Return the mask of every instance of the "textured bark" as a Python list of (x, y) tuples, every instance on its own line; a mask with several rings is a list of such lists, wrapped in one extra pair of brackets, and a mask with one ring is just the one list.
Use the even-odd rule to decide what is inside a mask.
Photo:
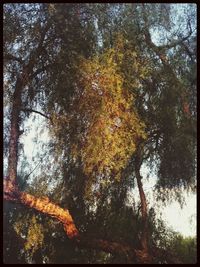
[(8, 200), (18, 201), (19, 202), (30, 208), (33, 208), (38, 211), (55, 218), (62, 223), (65, 231), (67, 235), (70, 239), (77, 237), (78, 237), (79, 234), (77, 229), (73, 221), (72, 217), (67, 209), (64, 209), (57, 205), (51, 202), (48, 197), (36, 197), (32, 195), (25, 192), (21, 192), (16, 188), (14, 188), (12, 182), (7, 179), (4, 183), (4, 198)]
[(63, 224), (64, 229), (67, 235), (70, 239), (78, 236), (78, 231), (68, 210), (64, 209), (53, 203), (46, 197), (41, 198), (37, 198), (34, 196), (24, 192), (20, 192), (22, 193), (19, 193), (19, 198), (22, 204), (23, 204), (31, 208), (33, 208), (43, 213), (54, 217)]

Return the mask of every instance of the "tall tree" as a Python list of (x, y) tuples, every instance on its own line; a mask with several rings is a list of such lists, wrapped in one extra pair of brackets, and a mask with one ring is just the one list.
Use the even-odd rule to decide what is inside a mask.
[[(8, 4), (4, 8), (4, 71), (5, 83), (4, 92), (9, 114), (8, 172), (4, 182), (4, 196), (5, 200), (18, 201), (26, 206), (51, 216), (61, 222), (68, 237), (73, 240), (78, 247), (98, 249), (127, 257), (128, 262), (145, 263), (156, 261), (159, 249), (155, 250), (151, 247), (150, 224), (150, 214), (142, 184), (141, 165), (149, 162), (158, 169), (157, 189), (164, 193), (160, 198), (175, 192), (175, 197), (179, 197), (181, 189), (194, 188), (196, 160), (195, 144), (196, 116), (195, 73), (196, 60), (195, 47), (195, 12), (194, 5), (185, 5), (185, 21), (179, 23), (185, 25), (185, 30), (173, 30), (173, 9), (177, 12), (177, 6), (165, 4)], [(55, 164), (59, 164), (62, 169), (62, 182), (57, 188), (59, 203), (64, 186), (68, 189), (64, 194), (69, 208), (62, 208), (44, 195), (37, 195), (38, 186), (35, 179), (36, 195), (20, 191), (17, 169), (20, 147), (20, 137), (26, 118), (32, 113), (38, 113), (47, 119), (54, 152), (53, 157)], [(129, 217), (121, 223), (126, 225), (128, 218), (135, 216), (141, 224), (133, 237), (137, 242), (128, 243), (106, 240), (105, 236), (86, 235), (85, 229), (89, 229), (87, 220), (99, 227), (97, 221), (110, 212), (118, 212), (118, 206), (121, 210), (119, 213)], [(138, 217), (125, 208), (126, 194), (129, 187), (133, 187), (135, 178), (139, 192), (141, 205), (141, 213)], [(29, 220), (32, 227), (28, 230), (26, 248), (30, 249), (30, 243), (34, 240), (38, 227), (38, 248), (43, 241), (43, 229), (34, 216)], [(157, 27), (167, 37), (160, 40), (161, 44), (154, 43), (152, 31)], [(120, 222), (120, 218), (108, 214), (104, 222), (109, 224), (109, 219)], [(19, 234), (21, 223), (17, 223), (14, 227)], [(83, 219), (78, 218), (80, 213)]]

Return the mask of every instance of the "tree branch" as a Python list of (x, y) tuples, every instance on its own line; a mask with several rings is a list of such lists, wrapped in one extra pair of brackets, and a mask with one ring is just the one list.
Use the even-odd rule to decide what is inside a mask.
[(184, 49), (186, 53), (187, 53), (190, 58), (193, 64), (194, 62), (194, 58), (193, 57), (195, 54), (191, 52), (187, 45), (183, 42), (182, 44), (181, 42), (181, 45)]
[(43, 44), (44, 42), (45, 36), (50, 27), (50, 22), (48, 22), (44, 27), (42, 30), (39, 43), (38, 44), (37, 48), (32, 51), (30, 55), (29, 61), (27, 65), (28, 66), (26, 66), (29, 71), (30, 74), (33, 69), (33, 67), (36, 62), (38, 55), (40, 55), (41, 52), (43, 48)]
[(16, 200), (28, 207), (30, 208), (34, 208), (34, 209), (43, 213), (51, 216), (55, 218), (62, 223), (65, 231), (67, 235), (70, 239), (77, 238), (79, 234), (77, 229), (69, 212), (67, 209), (64, 209), (55, 204), (50, 201), (48, 197), (36, 197), (32, 195), (25, 192), (20, 192), (17, 187), (9, 178), (5, 179), (4, 180), (4, 198), (7, 200), (16, 201)]
[(146, 42), (149, 46), (159, 58), (161, 61), (165, 69), (173, 79), (174, 81), (174, 86), (175, 86), (179, 87), (182, 91), (181, 97), (182, 99), (182, 107), (183, 111), (186, 116), (191, 116), (190, 109), (189, 111), (189, 106), (185, 92), (187, 91), (184, 85), (183, 84), (176, 75), (176, 74), (172, 68), (168, 59), (162, 47), (156, 45), (152, 42), (150, 33), (147, 26), (148, 26), (147, 16), (146, 15), (145, 10), (145, 6), (143, 3), (143, 17), (145, 24), (144, 34), (145, 36)]
[(134, 261), (138, 263), (151, 263), (152, 260), (147, 253), (143, 250), (134, 249), (128, 245), (115, 242), (111, 242), (106, 240), (100, 239), (96, 239), (86, 234), (80, 234), (76, 227), (72, 217), (69, 210), (61, 208), (60, 206), (50, 201), (48, 197), (36, 197), (32, 195), (25, 192), (20, 192), (18, 189), (8, 177), (4, 181), (4, 199), (8, 201), (12, 201), (17, 202), (31, 208), (50, 216), (56, 219), (63, 224), (64, 230), (69, 239), (73, 240), (79, 247), (96, 249), (115, 254), (121, 255), (126, 257), (131, 264)]
[(149, 31), (148, 30), (148, 21), (146, 13), (146, 8), (145, 4), (142, 4), (143, 8), (143, 17), (145, 25), (145, 27), (144, 31), (145, 37), (149, 44), (149, 42), (151, 42), (158, 50), (163, 51), (163, 50), (172, 48), (182, 44), (187, 40), (188, 40), (191, 35), (195, 32), (196, 29), (192, 30), (190, 22), (190, 20), (188, 21), (189, 31), (188, 35), (184, 37), (178, 36), (182, 39), (176, 40), (172, 40), (171, 43), (164, 45), (157, 46), (152, 43)]
[(21, 111), (28, 112), (33, 112), (38, 114), (48, 119), (49, 119), (51, 118), (46, 115), (38, 111), (31, 109), (27, 108), (25, 109), (21, 109)]
[(76, 244), (80, 247), (85, 248), (92, 248), (97, 250), (101, 250), (105, 252), (108, 252), (113, 254), (122, 256), (126, 258), (128, 263), (148, 264), (153, 262), (153, 260), (146, 251), (142, 250), (136, 249), (128, 245), (123, 243), (113, 242), (106, 240), (101, 239), (97, 239), (93, 237), (90, 237), (90, 235), (84, 234), (85, 235), (80, 235), (80, 239), (78, 243)]
[(159, 49), (168, 49), (176, 47), (177, 45), (181, 45), (185, 42), (184, 41), (188, 40), (190, 36), (191, 36), (193, 32), (191, 32), (186, 36), (181, 38), (181, 40), (177, 40), (171, 41), (171, 43), (164, 45), (158, 46)]

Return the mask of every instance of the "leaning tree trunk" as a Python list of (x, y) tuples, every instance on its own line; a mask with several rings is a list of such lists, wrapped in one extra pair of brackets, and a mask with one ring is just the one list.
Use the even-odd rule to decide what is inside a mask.
[(140, 174), (140, 170), (142, 163), (142, 158), (143, 144), (138, 144), (138, 148), (136, 152), (135, 159), (135, 174), (137, 182), (139, 193), (141, 205), (142, 226), (142, 231), (140, 240), (141, 250), (141, 257), (143, 257), (144, 261), (149, 262), (151, 262), (152, 259), (151, 258), (148, 245), (148, 220), (147, 203), (145, 194), (143, 188), (142, 180), (142, 176)]

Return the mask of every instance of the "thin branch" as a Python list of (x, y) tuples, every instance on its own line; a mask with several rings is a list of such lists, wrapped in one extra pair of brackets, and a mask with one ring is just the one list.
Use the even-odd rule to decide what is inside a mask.
[(39, 54), (40, 56), (41, 50), (42, 52), (44, 42), (45, 36), (50, 27), (50, 22), (48, 22), (44, 27), (42, 30), (39, 43), (36, 49), (32, 51), (31, 56), (30, 54), (29, 62), (26, 67), (28, 68), (30, 72), (33, 70), (33, 66), (35, 65), (37, 57), (38, 57)]
[[(181, 45), (187, 40), (191, 37), (191, 36), (196, 30), (197, 29), (192, 30), (190, 22), (190, 19), (188, 22), (189, 28), (189, 32), (187, 36), (184, 37), (178, 36), (182, 39), (176, 40), (172, 40), (171, 43), (164, 45), (156, 46), (151, 40), (151, 36), (148, 30), (147, 24), (148, 26), (148, 21), (146, 13), (146, 8), (145, 4), (142, 4), (143, 8), (143, 18), (145, 23), (145, 27), (144, 32), (147, 43), (151, 43), (151, 46), (157, 49), (157, 54), (159, 50), (160, 51), (165, 51), (163, 50), (168, 49), (178, 46), (176, 45)], [(159, 56), (160, 58), (160, 55)]]
[(194, 62), (194, 58), (192, 57), (196, 55), (192, 53), (187, 45), (183, 42), (182, 44), (181, 42), (181, 45), (184, 49), (186, 53), (187, 53), (190, 58), (193, 64)]
[(38, 111), (31, 109), (27, 109), (29, 108), (25, 109), (21, 109), (21, 111), (28, 112), (33, 112), (38, 114), (48, 119), (49, 119), (51, 118), (46, 115)]
[(189, 39), (189, 38), (192, 34), (194, 32), (190, 32), (188, 35), (182, 38), (181, 39), (181, 40), (174, 41), (176, 40), (172, 41), (171, 42), (171, 43), (165, 45), (159, 46), (157, 47), (160, 49), (168, 49), (176, 47), (178, 45), (182, 45), (183, 42)]
[(38, 163), (34, 168), (29, 174), (25, 176), (24, 180), (28, 178), (35, 170), (39, 165), (40, 164), (42, 163), (40, 162), (38, 162)]
[(147, 207), (147, 202), (145, 194), (143, 189), (142, 178), (141, 174), (140, 173), (140, 168), (143, 161), (143, 155), (144, 143), (140, 145), (139, 145), (136, 152), (135, 159), (135, 174), (140, 197), (141, 207), (141, 211), (143, 227), (140, 241), (142, 249), (148, 254), (149, 250), (148, 243), (148, 232)]

